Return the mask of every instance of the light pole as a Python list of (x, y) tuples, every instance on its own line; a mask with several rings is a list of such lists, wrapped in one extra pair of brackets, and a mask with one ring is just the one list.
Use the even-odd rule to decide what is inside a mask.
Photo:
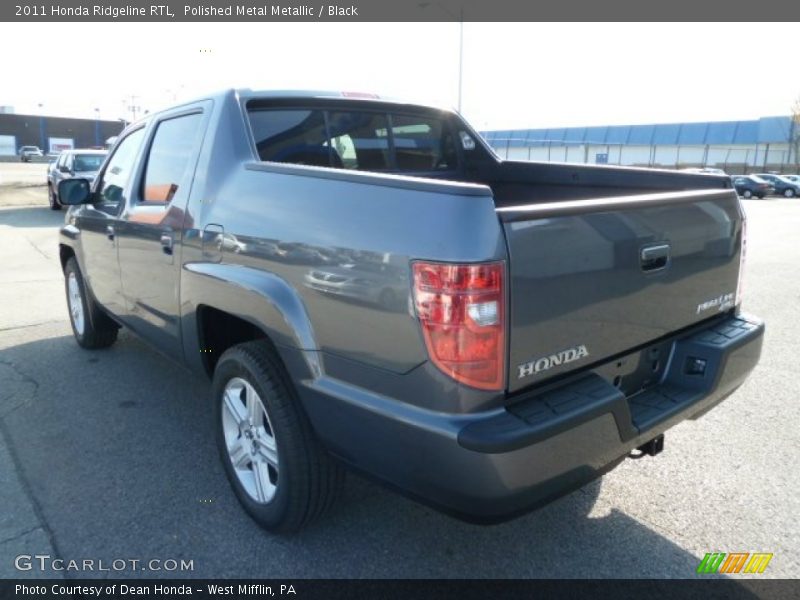
[(45, 123), (45, 119), (43, 110), (44, 104), (39, 102), (38, 106), (40, 114), (39, 117), (40, 143), (40, 147), (43, 154), (48, 152), (46, 148), (45, 149), (46, 142)]
[(464, 10), (463, 5), (460, 9), (458, 17), (446, 7), (439, 2), (421, 2), (417, 4), (423, 10), (434, 4), (438, 6), (443, 11), (454, 18), (458, 18), (459, 24), (459, 54), (458, 77), (458, 98), (457, 109), (460, 114), (462, 107), (463, 83), (463, 44), (464, 22)]
[(100, 146), (100, 126), (99, 122), (100, 116), (100, 111), (99, 107), (94, 109), (95, 115), (95, 146)]

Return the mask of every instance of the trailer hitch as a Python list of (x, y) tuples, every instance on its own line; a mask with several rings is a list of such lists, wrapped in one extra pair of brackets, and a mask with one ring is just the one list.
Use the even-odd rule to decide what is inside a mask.
[(638, 459), (647, 456), (655, 456), (662, 452), (664, 448), (664, 434), (660, 434), (651, 440), (640, 446), (636, 450), (640, 453), (636, 454), (632, 451), (629, 455), (629, 458)]

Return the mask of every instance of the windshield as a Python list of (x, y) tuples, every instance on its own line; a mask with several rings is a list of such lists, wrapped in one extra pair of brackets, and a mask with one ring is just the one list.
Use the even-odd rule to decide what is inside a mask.
[(105, 158), (105, 154), (82, 154), (74, 156), (73, 170), (77, 172), (98, 171)]
[(757, 183), (768, 183), (767, 181), (758, 176), (753, 175), (749, 178), (753, 181)]

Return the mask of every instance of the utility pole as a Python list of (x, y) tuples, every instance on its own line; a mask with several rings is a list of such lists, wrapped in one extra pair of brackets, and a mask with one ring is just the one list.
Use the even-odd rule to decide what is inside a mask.
[[(458, 81), (458, 96), (457, 109), (460, 114), (462, 107), (463, 85), (463, 51), (464, 17), (464, 9), (462, 5), (460, 9), (458, 17), (459, 23), (459, 48)], [(444, 5), (437, 1), (424, 1), (417, 4), (420, 9), (424, 10), (434, 4), (442, 11), (454, 19), (456, 15)]]
[(460, 10), (460, 19), (459, 23), (460, 27), (459, 34), (459, 63), (458, 86), (458, 103), (457, 108), (459, 113), (461, 113), (462, 107), (463, 77), (463, 44), (464, 22), (464, 10), (462, 6)]
[(131, 115), (131, 123), (136, 121), (137, 112), (142, 109), (137, 103), (139, 97), (133, 94), (123, 99), (123, 103), (127, 111), (130, 111)]

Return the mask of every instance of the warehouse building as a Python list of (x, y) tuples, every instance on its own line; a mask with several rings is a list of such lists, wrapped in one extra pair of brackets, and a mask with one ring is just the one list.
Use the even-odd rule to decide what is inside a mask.
[(501, 157), (510, 159), (623, 165), (668, 168), (715, 167), (732, 174), (760, 171), (794, 172), (798, 161), (792, 141), (796, 125), (788, 115), (741, 121), (734, 121), (585, 127), (487, 131), (482, 134)]
[(29, 115), (15, 114), (5, 111), (0, 113), (0, 158), (17, 156), (20, 147), (28, 145), (39, 147), (44, 153), (59, 152), (66, 149), (77, 148), (102, 147), (108, 139), (119, 134), (123, 128), (123, 122), (117, 121), (54, 117), (42, 115)]

